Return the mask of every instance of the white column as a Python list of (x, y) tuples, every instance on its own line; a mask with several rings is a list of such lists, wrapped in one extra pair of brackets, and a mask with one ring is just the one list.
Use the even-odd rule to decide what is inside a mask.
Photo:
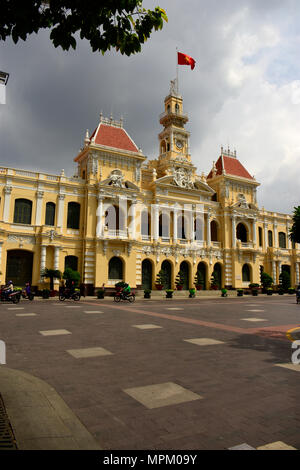
[(103, 236), (103, 196), (98, 195), (98, 204), (96, 212), (97, 223), (96, 228), (96, 237), (99, 238)]
[(299, 264), (297, 261), (295, 264), (296, 281), (296, 285), (298, 285), (300, 280), (299, 275)]
[(232, 216), (232, 248), (236, 248), (236, 217), (234, 216)]
[[(1, 272), (2, 257), (2, 249), (3, 241), (0, 241), (0, 270)], [(2, 279), (0, 279), (0, 286), (2, 282)]]
[(54, 248), (54, 270), (59, 270), (59, 259), (60, 247), (56, 246)]
[(151, 222), (153, 237), (154, 241), (157, 241), (159, 236), (159, 209), (158, 205), (153, 205), (152, 208), (152, 212), (151, 214), (152, 218)]
[(134, 239), (136, 238), (136, 207), (137, 201), (135, 200), (133, 200), (130, 207), (130, 213), (131, 217), (130, 228), (131, 238)]
[(278, 246), (278, 240), (277, 227), (277, 223), (274, 223), (274, 248), (277, 248)]
[(38, 190), (37, 193), (37, 199), (36, 212), (35, 225), (40, 226), (41, 224), (42, 211), (42, 207), (44, 192), (40, 190)]
[(41, 245), (41, 249), (40, 262), (40, 272), (41, 272), (45, 269), (46, 265), (46, 245)]
[(272, 261), (272, 275), (274, 284), (278, 283), (277, 282), (276, 269), (276, 262), (274, 261)]
[(278, 279), (277, 283), (279, 284), (279, 277), (281, 273), (281, 269), (282, 263), (281, 261), (278, 261)]
[(264, 224), (264, 246), (265, 250), (267, 249), (268, 245), (268, 226), (266, 222)]
[(173, 243), (175, 244), (177, 243), (178, 227), (178, 223), (177, 225), (178, 219), (178, 210), (176, 207), (173, 211)]
[(207, 213), (207, 228), (206, 226), (207, 232), (207, 247), (210, 247), (211, 243), (211, 236), (210, 219), (210, 213)]
[(65, 194), (59, 194), (58, 199), (58, 211), (57, 222), (57, 226), (61, 228), (63, 227), (64, 206), (64, 204)]
[(195, 238), (194, 225), (194, 211), (191, 209), (189, 216), (189, 234), (190, 242), (193, 243)]
[(256, 219), (254, 219), (253, 222), (253, 243), (255, 247), (257, 242), (256, 229), (257, 231), (256, 224)]
[(9, 222), (10, 209), (10, 205), (12, 188), (11, 186), (6, 186), (4, 189), (5, 196), (4, 201), (3, 222)]
[(292, 248), (291, 243), (291, 241), (289, 237), (289, 227), (287, 223), (286, 227), (287, 239), (287, 248), (290, 249)]

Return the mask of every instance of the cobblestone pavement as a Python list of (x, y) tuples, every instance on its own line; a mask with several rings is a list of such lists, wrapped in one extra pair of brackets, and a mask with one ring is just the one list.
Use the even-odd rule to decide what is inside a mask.
[(7, 367), (31, 374), (45, 381), (55, 389), (103, 449), (200, 449), (226, 449), (245, 444), (255, 448), (288, 446), (300, 450), (300, 365), (291, 364), (292, 342), (286, 338), (286, 331), (300, 325), (300, 305), (296, 305), (294, 296), (286, 296), (197, 299), (165, 299), (116, 304), (111, 299), (97, 300), (87, 298), (80, 302), (64, 301), (22, 301), (16, 306), (0, 304), (0, 339), (6, 342)]

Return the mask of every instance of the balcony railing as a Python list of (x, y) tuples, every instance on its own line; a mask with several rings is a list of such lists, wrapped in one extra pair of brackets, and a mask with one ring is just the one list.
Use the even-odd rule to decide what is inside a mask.
[(121, 238), (123, 239), (128, 238), (128, 234), (127, 230), (121, 230), (113, 229), (109, 229), (107, 232), (107, 236), (110, 238)]

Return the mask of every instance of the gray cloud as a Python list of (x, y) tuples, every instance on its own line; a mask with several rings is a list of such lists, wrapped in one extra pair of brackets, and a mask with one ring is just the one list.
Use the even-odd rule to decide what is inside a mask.
[[(37, 169), (54, 173), (64, 168), (69, 175), (76, 169), (73, 160), (82, 144), (86, 128), (92, 132), (98, 122), (100, 110), (108, 117), (111, 113), (117, 119), (123, 114), (126, 130), (149, 158), (157, 158), (158, 146), (157, 135), (160, 131), (158, 115), (163, 111), (163, 101), (169, 90), (169, 82), (176, 76), (176, 48), (194, 57), (197, 62), (194, 72), (186, 67), (179, 67), (180, 89), (184, 99), (184, 107), (190, 118), (187, 126), (191, 133), (192, 159), (200, 170), (209, 171), (213, 160), (217, 159), (220, 146), (229, 144), (237, 147), (242, 163), (261, 180), (260, 203), (273, 210), (290, 211), (297, 200), (297, 185), (294, 167), (298, 153), (295, 120), (300, 117), (298, 107), (287, 101), (288, 91), (281, 85), (297, 79), (297, 69), (293, 65), (297, 47), (296, 38), (300, 15), (295, 1), (260, 0), (201, 0), (191, 0), (184, 2), (177, 0), (147, 0), (144, 7), (159, 5), (166, 9), (169, 19), (163, 30), (154, 34), (144, 46), (141, 54), (128, 58), (113, 52), (104, 55), (91, 52), (88, 43), (79, 41), (77, 50), (66, 53), (51, 46), (48, 30), (15, 45), (9, 40), (1, 45), (0, 67), (10, 73), (7, 91), (7, 105), (0, 105), (0, 164), (4, 166)], [(276, 188), (283, 183), (289, 187), (280, 199)], [(288, 61), (282, 68), (280, 60)]]

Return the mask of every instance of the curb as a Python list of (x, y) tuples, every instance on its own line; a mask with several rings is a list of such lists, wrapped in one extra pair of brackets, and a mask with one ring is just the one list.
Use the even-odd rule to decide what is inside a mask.
[(102, 450), (93, 437), (55, 390), (43, 380), (24, 372), (0, 366), (0, 389), (8, 417), (16, 439), (18, 450)]

